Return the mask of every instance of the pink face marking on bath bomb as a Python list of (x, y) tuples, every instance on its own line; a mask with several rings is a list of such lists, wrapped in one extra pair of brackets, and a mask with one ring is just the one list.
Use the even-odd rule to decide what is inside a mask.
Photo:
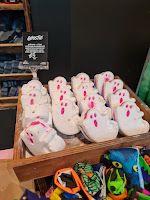
[(63, 95), (60, 96), (60, 101), (64, 100), (63, 99)]
[[(63, 107), (61, 109), (61, 114), (63, 115), (65, 111), (65, 108)], [(67, 106), (67, 103), (64, 105), (62, 102), (61, 105), (62, 106)]]
[(104, 81), (107, 82), (109, 81), (109, 76), (106, 74), (104, 78)]
[(31, 106), (32, 105), (34, 104), (34, 100), (32, 98), (30, 101)]
[(90, 108), (94, 108), (95, 104), (94, 100), (96, 99), (94, 97), (90, 98), (92, 97), (89, 97), (88, 102), (88, 107)]
[(98, 127), (98, 123), (96, 119), (97, 116), (95, 112), (93, 116), (91, 113), (90, 118), (93, 122), (95, 127), (97, 128)]
[(84, 93), (84, 98), (86, 96), (87, 92), (85, 90)]
[(98, 127), (98, 123), (96, 119), (97, 116), (95, 112), (94, 116), (95, 120), (94, 118), (94, 123), (95, 127)]
[(123, 101), (123, 98), (120, 98), (120, 105)]
[(127, 117), (129, 117), (130, 113), (129, 109), (126, 114)]

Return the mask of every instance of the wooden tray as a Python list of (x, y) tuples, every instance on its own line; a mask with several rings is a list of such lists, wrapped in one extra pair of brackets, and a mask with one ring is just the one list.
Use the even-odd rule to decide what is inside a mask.
[[(74, 139), (70, 139), (66, 140), (67, 144), (68, 144), (66, 149), (55, 153), (51, 153), (33, 157), (25, 158), (25, 147), (24, 143), (20, 139), (20, 134), (22, 130), (21, 122), (20, 117), (21, 119), (22, 109), (20, 97), (21, 95), (21, 91), (19, 91), (19, 94), (17, 110), (16, 126), (14, 144), (13, 168), (17, 176), (20, 181), (26, 181), (30, 179), (36, 179), (47, 176), (55, 174), (56, 171), (62, 168), (69, 167), (74, 167), (76, 162), (81, 162), (95, 164), (99, 163), (101, 155), (107, 151), (108, 149), (124, 147), (128, 147), (136, 145), (142, 145), (146, 146), (150, 149), (150, 132), (144, 134), (128, 137), (123, 137), (113, 140), (105, 142), (99, 143), (86, 144), (80, 141), (78, 138)], [(126, 84), (124, 84), (124, 88), (130, 92), (131, 97), (136, 98), (136, 103), (139, 107), (144, 113), (144, 119), (150, 123), (150, 108), (144, 104)], [(70, 140), (75, 140), (75, 142), (70, 143)], [(71, 144), (75, 146), (70, 146), (72, 148), (68, 148)], [(118, 76), (114, 78), (119, 78)]]

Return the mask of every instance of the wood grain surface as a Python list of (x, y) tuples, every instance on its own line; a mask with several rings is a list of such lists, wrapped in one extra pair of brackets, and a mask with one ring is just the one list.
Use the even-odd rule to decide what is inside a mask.
[[(141, 145), (146, 146), (150, 149), (150, 132), (144, 134), (127, 137), (121, 137), (114, 140), (107, 141), (105, 142), (88, 144), (80, 141), (77, 137), (75, 141), (78, 141), (80, 146), (70, 146), (70, 148), (67, 147), (65, 150), (54, 153), (51, 153), (38, 156), (34, 156), (29, 158), (25, 158), (25, 147), (24, 143), (20, 139), (20, 134), (22, 130), (21, 121), (22, 109), (20, 97), (21, 97), (21, 89), (19, 92), (19, 96), (17, 110), (16, 127), (14, 143), (14, 147), (13, 166), (15, 172), (17, 176), (20, 181), (24, 181), (32, 179), (36, 179), (47, 176), (55, 174), (56, 171), (62, 168), (69, 167), (74, 167), (76, 162), (81, 162), (95, 164), (99, 163), (101, 155), (105, 153), (108, 149), (124, 147), (128, 147), (137, 145)], [(145, 114), (143, 118), (150, 123), (150, 110), (134, 93), (125, 83), (123, 87), (130, 92), (130, 95), (136, 99), (136, 103)], [(117, 75), (115, 78), (119, 78)]]

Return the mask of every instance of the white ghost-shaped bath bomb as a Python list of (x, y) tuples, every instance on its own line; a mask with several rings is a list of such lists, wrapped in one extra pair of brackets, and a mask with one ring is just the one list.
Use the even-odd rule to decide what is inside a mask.
[(54, 93), (58, 91), (62, 88), (66, 88), (71, 89), (71, 86), (66, 84), (68, 83), (67, 82), (65, 78), (60, 76), (56, 77), (54, 80), (50, 80), (48, 83), (49, 92), (51, 97), (52, 97)]
[(63, 139), (57, 135), (57, 133), (55, 129), (49, 127), (47, 123), (40, 119), (38, 119), (34, 121), (22, 131), (20, 136), (29, 150), (30, 150), (33, 155), (39, 155), (48, 153), (52, 152), (56, 152), (64, 149), (66, 145)]
[(105, 106), (105, 102), (106, 103), (102, 96), (101, 96), (97, 94), (91, 94), (89, 95), (83, 100), (79, 103), (79, 108), (81, 113), (86, 110), (94, 108), (98, 110), (102, 115), (108, 115), (110, 119), (111, 117), (111, 109)]
[(115, 92), (116, 93), (110, 94), (108, 96), (108, 102), (107, 102), (110, 107), (112, 108), (118, 106), (119, 106), (123, 103), (127, 101), (130, 101), (135, 102), (135, 99), (134, 98), (130, 98), (130, 96), (129, 92), (125, 89), (120, 89)]
[(102, 94), (102, 88), (104, 83), (107, 82), (108, 82), (114, 79), (114, 74), (112, 72), (108, 71), (104, 72), (103, 72), (99, 74), (96, 74), (94, 77), (94, 84), (96, 88), (97, 88), (100, 95)]
[(41, 91), (36, 89), (32, 89), (34, 90), (28, 90), (30, 91), (26, 94), (21, 96), (21, 101), (23, 109), (25, 108), (25, 106), (33, 105), (38, 104), (44, 104), (48, 103), (48, 99), (47, 96), (43, 96)]
[(68, 99), (69, 100), (73, 102), (76, 102), (76, 99), (73, 95), (73, 94), (70, 89), (66, 88), (61, 88), (59, 91), (54, 93), (52, 97), (52, 104), (58, 104), (60, 101)]
[(39, 118), (40, 119), (41, 119), (47, 123), (51, 128), (52, 126), (52, 119), (51, 108), (50, 104), (36, 104), (34, 105), (30, 105), (25, 107), (23, 111), (22, 118), (22, 125), (23, 129), (33, 121)]
[(37, 80), (32, 80), (30, 81), (26, 84), (23, 85), (21, 89), (22, 95), (26, 95), (29, 91), (34, 89), (39, 90), (41, 91), (42, 95), (43, 96), (47, 96), (49, 104), (50, 102), (50, 97), (47, 92), (47, 89), (43, 86), (41, 82)]
[(92, 87), (93, 86), (89, 83), (83, 83), (79, 86), (80, 87), (74, 90), (74, 94), (78, 102), (78, 103), (84, 99), (84, 98), (90, 94), (97, 94), (98, 92), (98, 90)]
[(142, 119), (142, 118), (144, 115), (144, 113), (140, 111), (139, 107), (133, 102), (126, 102), (121, 105), (122, 106), (116, 107), (114, 108), (113, 112), (113, 116), (114, 120), (118, 123), (119, 128), (119, 132), (123, 135), (127, 136), (131, 136), (139, 134), (147, 133), (149, 130), (149, 123), (145, 120)]
[(79, 87), (81, 84), (86, 82), (91, 84), (92, 87), (94, 84), (91, 80), (90, 82), (90, 77), (85, 73), (81, 73), (77, 74), (77, 75), (72, 77), (71, 80), (71, 84), (73, 92), (75, 88), (76, 89), (79, 88)]
[(96, 109), (90, 109), (90, 110), (83, 112), (81, 116), (81, 120), (79, 122), (79, 127), (84, 136), (90, 141), (95, 142), (103, 142), (109, 140), (115, 139), (117, 137), (118, 133), (118, 126), (116, 122), (112, 120), (109, 119), (108, 115), (101, 115), (99, 111)]
[(22, 93), (22, 95), (24, 95), (28, 93), (30, 91), (28, 90), (36, 89), (41, 91), (43, 96), (46, 95), (47, 95), (47, 89), (44, 87), (43, 86), (41, 82), (37, 80), (32, 80), (30, 81), (26, 84), (23, 85), (21, 89)]
[(79, 131), (78, 124), (79, 118), (80, 120), (79, 113), (79, 109), (77, 105), (71, 101), (69, 100), (62, 100), (59, 104), (55, 105), (53, 103), (52, 107), (52, 111), (53, 121), (54, 125), (58, 131), (64, 134), (69, 135), (73, 135), (78, 133)]
[(105, 82), (103, 85), (102, 90), (102, 95), (106, 101), (107, 103), (107, 99), (109, 94), (113, 94), (115, 92), (120, 89), (123, 89), (123, 82), (119, 79), (115, 79), (109, 82)]

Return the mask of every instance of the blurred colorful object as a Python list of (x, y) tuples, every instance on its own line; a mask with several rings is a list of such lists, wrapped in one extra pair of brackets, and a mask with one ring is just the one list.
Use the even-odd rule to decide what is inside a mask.
[(144, 101), (150, 108), (150, 51), (149, 49), (148, 55), (146, 59), (145, 66), (144, 64), (143, 72), (142, 72), (138, 87), (137, 89), (138, 95), (142, 101)]

